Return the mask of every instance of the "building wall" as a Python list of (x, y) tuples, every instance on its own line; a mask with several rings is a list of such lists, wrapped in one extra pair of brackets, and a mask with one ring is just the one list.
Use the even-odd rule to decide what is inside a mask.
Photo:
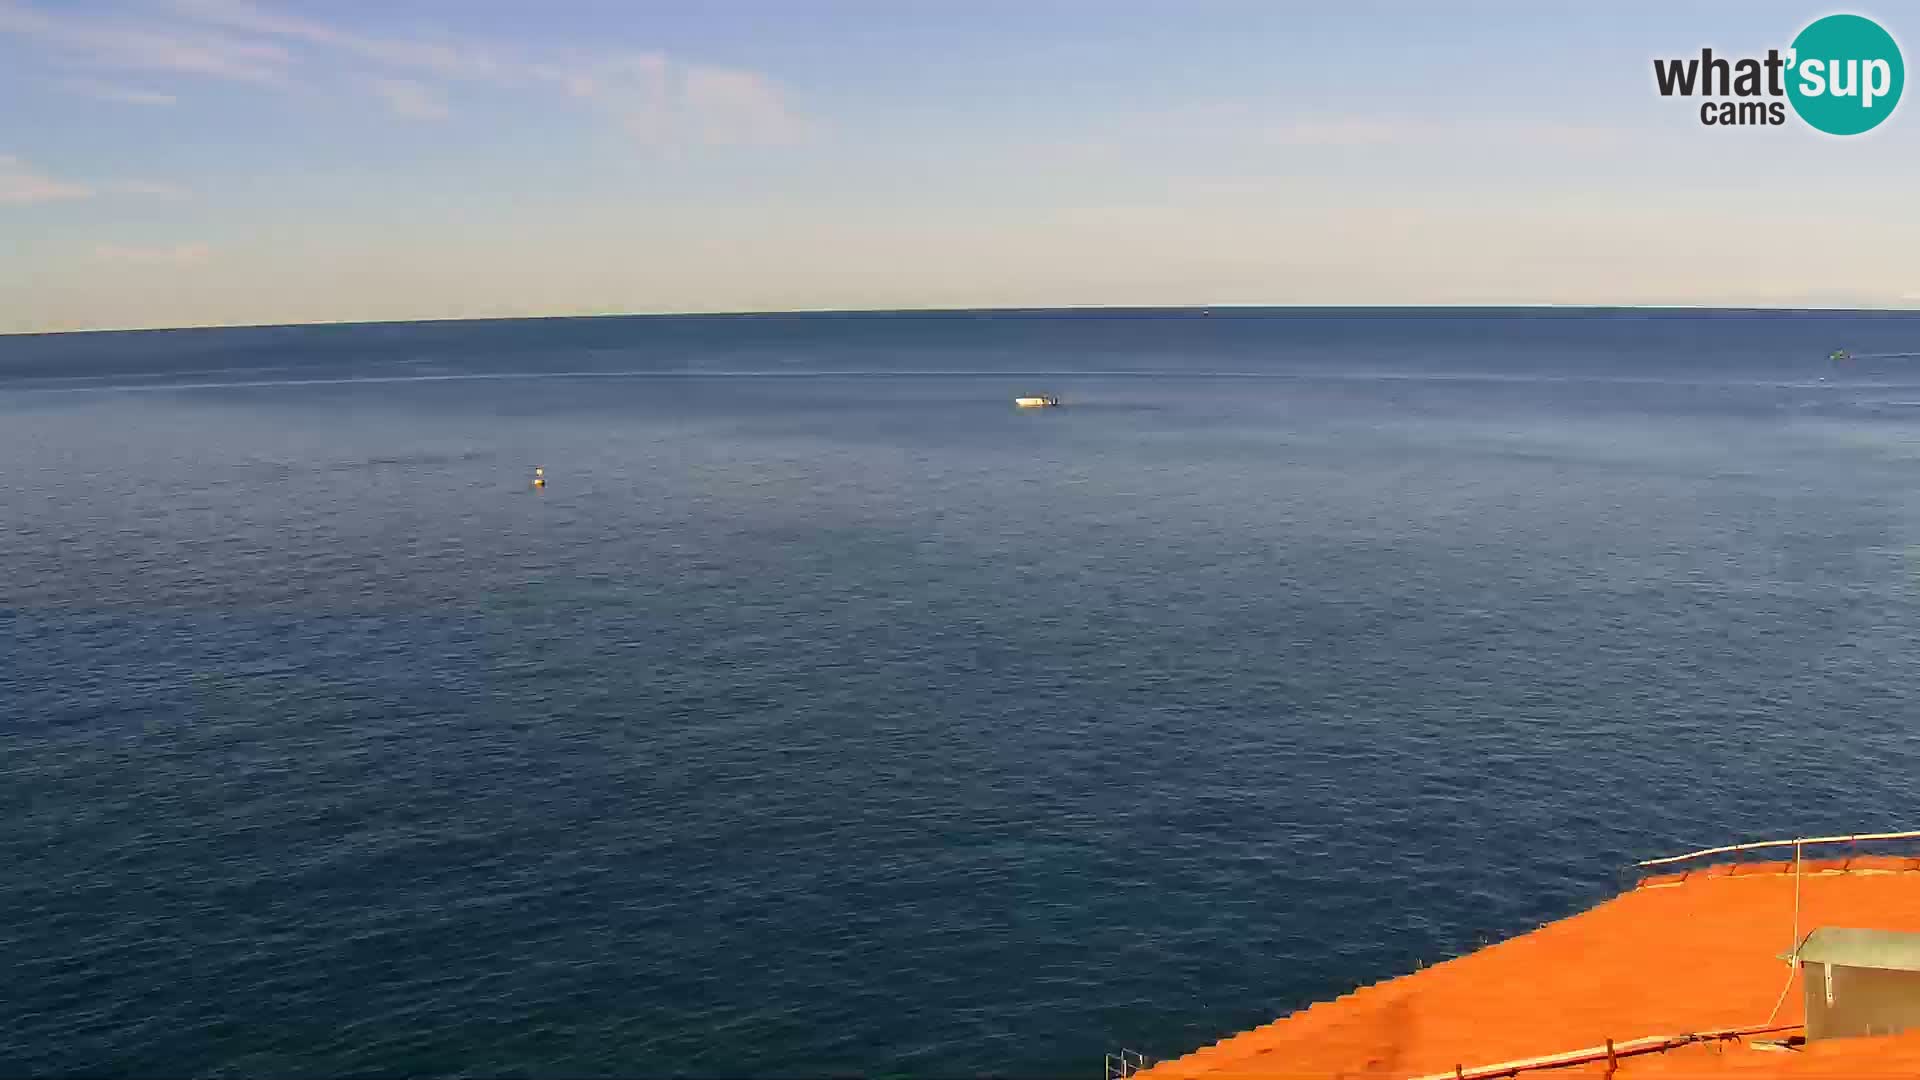
[(1871, 1035), (1885, 1035), (1920, 1027), (1920, 972), (1832, 966), (1833, 1004), (1828, 1005), (1822, 963), (1805, 963), (1802, 970), (1809, 1040)]

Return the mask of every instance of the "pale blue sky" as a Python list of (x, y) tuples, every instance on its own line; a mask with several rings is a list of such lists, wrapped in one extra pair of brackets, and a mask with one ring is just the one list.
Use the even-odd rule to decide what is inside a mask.
[[(1540, 3), (1069, 3), (396, 0), (297, 4), (222, 0), (0, 0), (0, 331), (290, 321), (784, 308), (1213, 304), (1598, 303), (1912, 306), (1920, 301), (1920, 220), (1909, 193), (1920, 168), (1920, 122), (1909, 103), (1872, 135), (1834, 140), (1798, 126), (1720, 130), (1700, 126), (1694, 103), (1657, 97), (1653, 57), (1762, 53), (1829, 9), (1786, 3), (1621, 4), (1577, 11)], [(1861, 8), (1907, 41), (1905, 10)]]

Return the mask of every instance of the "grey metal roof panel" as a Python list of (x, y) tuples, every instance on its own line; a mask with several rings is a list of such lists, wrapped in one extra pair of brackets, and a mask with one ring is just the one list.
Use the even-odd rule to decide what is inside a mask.
[(1854, 928), (1822, 927), (1811, 932), (1791, 957), (1806, 963), (1824, 963), (1847, 967), (1920, 972), (1920, 933)]

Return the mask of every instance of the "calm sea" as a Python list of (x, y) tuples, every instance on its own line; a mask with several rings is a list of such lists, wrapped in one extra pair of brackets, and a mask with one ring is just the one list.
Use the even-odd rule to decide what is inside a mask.
[[(1920, 358), (1866, 355), (1920, 351), (1920, 318), (1834, 313), (1286, 310), (652, 318), (220, 330), (0, 339), (0, 1075), (186, 1077), (1090, 1075), (1121, 1045), (1163, 1056), (1578, 909), (1610, 893), (1630, 859), (1740, 838), (1913, 826), (1920, 778)], [(1058, 393), (1067, 408), (1016, 412), (1019, 393)]]

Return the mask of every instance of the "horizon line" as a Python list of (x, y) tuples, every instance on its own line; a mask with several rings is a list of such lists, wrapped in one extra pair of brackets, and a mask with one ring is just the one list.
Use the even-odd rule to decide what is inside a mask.
[(1509, 303), (1349, 304), (1233, 303), (1209, 304), (1145, 305), (1133, 304), (1079, 304), (1040, 306), (939, 306), (888, 308), (782, 308), (723, 310), (619, 311), (533, 315), (463, 315), (360, 319), (324, 319), (288, 322), (217, 322), (154, 326), (118, 326), (52, 330), (0, 331), (0, 339), (105, 334), (166, 333), (208, 330), (279, 329), (318, 327), (391, 326), (421, 324), (622, 319), (748, 318), (789, 315), (1019, 314), (1062, 312), (1206, 312), (1216, 310), (1253, 311), (1435, 311), (1460, 310), (1673, 311), (1752, 313), (1839, 313), (1920, 315), (1920, 306), (1894, 307), (1799, 305), (1754, 305), (1513, 302)]

